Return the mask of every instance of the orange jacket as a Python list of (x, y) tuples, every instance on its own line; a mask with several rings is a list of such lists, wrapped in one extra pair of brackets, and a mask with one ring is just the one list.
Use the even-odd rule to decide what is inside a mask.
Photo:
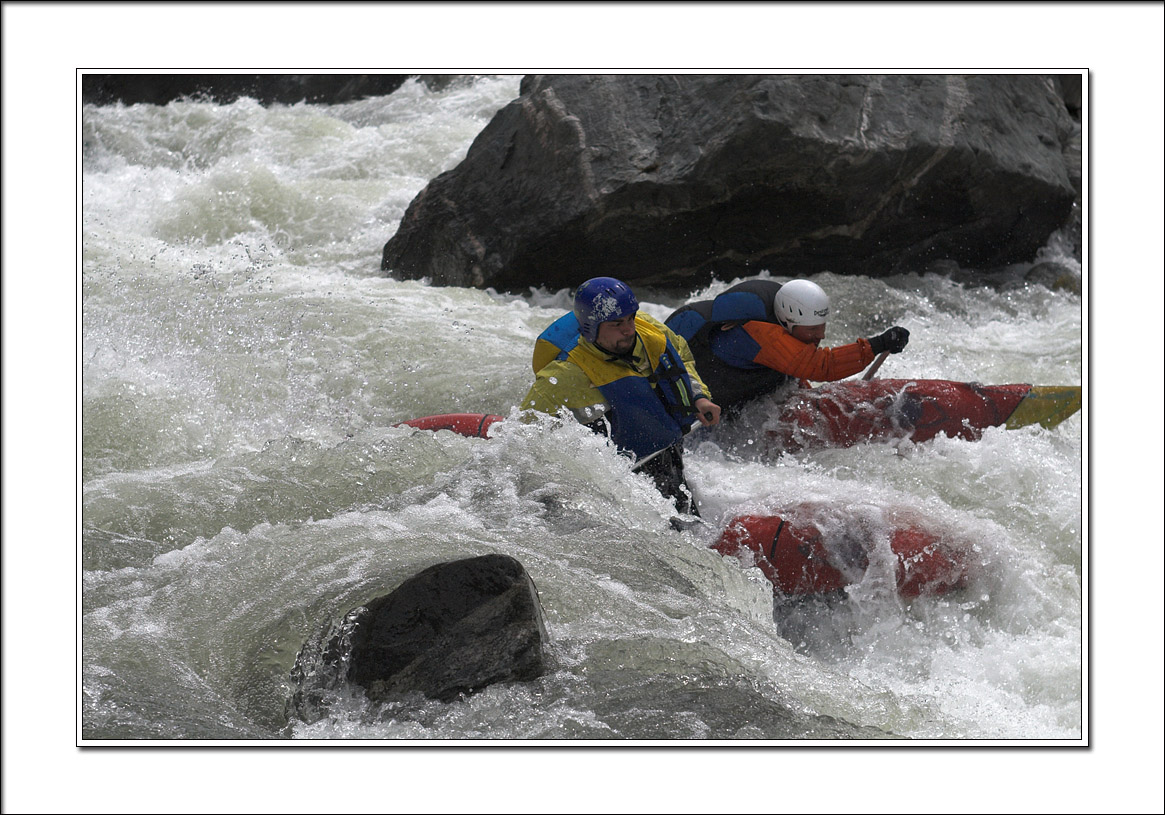
[(852, 343), (834, 348), (824, 348), (801, 342), (780, 325), (761, 321), (748, 321), (742, 327), (760, 347), (753, 362), (800, 379), (821, 382), (834, 381), (846, 378), (861, 371), (872, 362), (875, 356), (868, 340), (862, 337)]

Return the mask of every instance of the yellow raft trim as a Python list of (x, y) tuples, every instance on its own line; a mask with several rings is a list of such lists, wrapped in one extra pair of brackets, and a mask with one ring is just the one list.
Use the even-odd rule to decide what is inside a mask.
[(1079, 411), (1082, 405), (1082, 388), (1078, 386), (1033, 386), (1008, 419), (1005, 426), (1008, 430), (1037, 423), (1047, 428), (1055, 426)]

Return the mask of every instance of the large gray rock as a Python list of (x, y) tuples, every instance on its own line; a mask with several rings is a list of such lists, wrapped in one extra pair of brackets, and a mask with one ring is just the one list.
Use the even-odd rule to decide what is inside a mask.
[(500, 111), (476, 139), (461, 165), (433, 179), (411, 203), (396, 234), (385, 244), (381, 268), (396, 278), (430, 278), (434, 283), (522, 291), (528, 286), (571, 287), (600, 273), (647, 285), (682, 288), (767, 270), (778, 276), (824, 272), (878, 276), (926, 269), (939, 262), (980, 269), (1030, 262), (1052, 233), (1069, 222), (1076, 193), (1063, 157), (1080, 131), (1063, 96), (1080, 90), (1070, 79), (1035, 75), (680, 75), (526, 76), (519, 98)]
[(390, 594), (378, 598), (348, 616), (354, 627), (346, 640), (352, 646), (348, 657), (347, 680), (363, 686), (374, 701), (413, 691), (447, 702), (497, 682), (533, 680), (545, 670), (543, 648), (547, 635), (535, 586), (522, 565), (512, 557), (493, 554), (431, 566), (403, 583)]

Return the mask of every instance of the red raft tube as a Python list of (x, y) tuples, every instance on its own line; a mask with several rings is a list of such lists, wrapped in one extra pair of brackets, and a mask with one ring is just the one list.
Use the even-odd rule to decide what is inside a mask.
[(488, 431), (492, 425), (503, 420), (503, 416), (491, 414), (471, 413), (450, 413), (423, 417), (399, 423), (395, 426), (409, 426), (417, 429), (433, 431), (442, 430), (450, 430), (461, 435), (471, 437), (488, 438)]
[(879, 509), (866, 512), (832, 510), (817, 504), (802, 504), (778, 515), (740, 515), (729, 522), (712, 546), (723, 555), (737, 557), (744, 564), (758, 567), (773, 586), (774, 593), (788, 596), (829, 594), (865, 580), (871, 566), (893, 583), (899, 595), (906, 598), (941, 594), (964, 587), (976, 569), (971, 543), (931, 529), (908, 517), (889, 517)]
[(764, 424), (770, 444), (783, 451), (831, 447), (849, 447), (861, 443), (900, 439), (923, 442), (940, 435), (978, 441), (986, 428), (1002, 426), (1011, 429), (1032, 424), (1052, 427), (1079, 411), (1082, 401), (1080, 386), (1034, 386), (1027, 384), (986, 385), (942, 380), (874, 379), (835, 382), (796, 391), (783, 405), (778, 414)]

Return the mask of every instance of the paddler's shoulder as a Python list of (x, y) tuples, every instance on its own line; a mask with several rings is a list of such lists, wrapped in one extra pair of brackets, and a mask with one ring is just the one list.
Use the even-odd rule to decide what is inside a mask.
[(536, 375), (536, 381), (543, 381), (566, 388), (573, 386), (590, 386), (590, 381), (586, 374), (580, 366), (570, 359), (553, 359), (543, 365)]
[(636, 313), (636, 321), (637, 327), (643, 324), (647, 325), (662, 333), (673, 333), (671, 329), (666, 326), (663, 322), (641, 310)]

